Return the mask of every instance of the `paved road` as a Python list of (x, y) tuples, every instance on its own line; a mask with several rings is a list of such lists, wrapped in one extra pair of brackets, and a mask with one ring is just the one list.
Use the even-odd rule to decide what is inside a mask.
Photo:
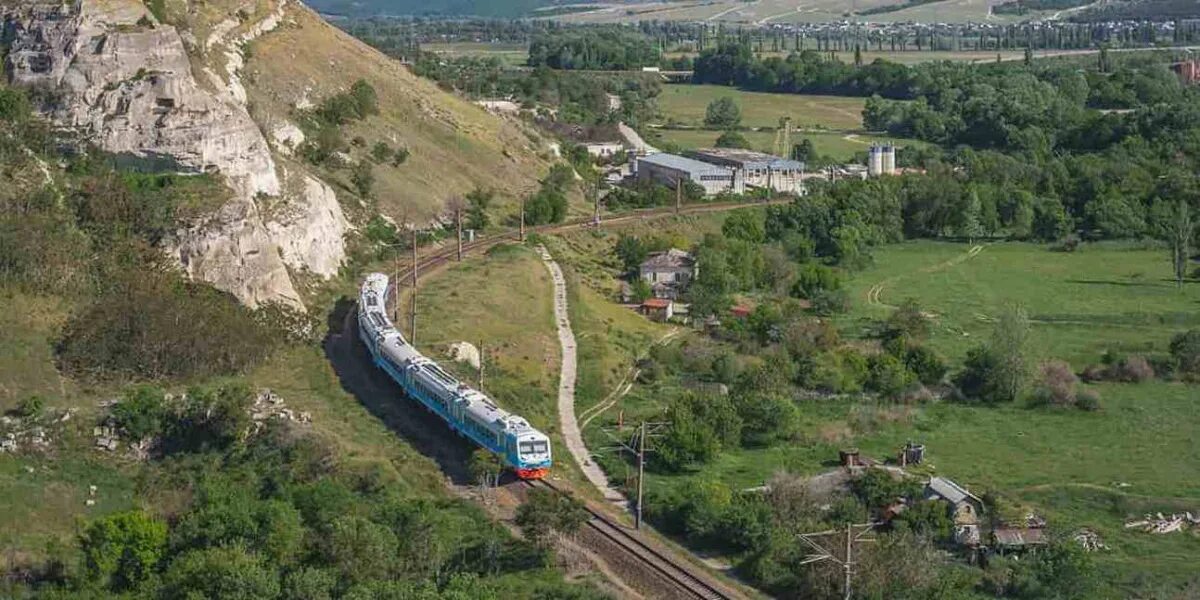
[(628, 503), (620, 492), (610, 486), (602, 469), (592, 461), (582, 436), (575, 412), (575, 387), (577, 372), (577, 346), (569, 316), (566, 282), (561, 269), (544, 246), (539, 246), (538, 251), (552, 277), (554, 289), (554, 315), (562, 353), (561, 369), (558, 393), (557, 407), (564, 440), (568, 450), (591, 484), (602, 493), (606, 500), (624, 506)]

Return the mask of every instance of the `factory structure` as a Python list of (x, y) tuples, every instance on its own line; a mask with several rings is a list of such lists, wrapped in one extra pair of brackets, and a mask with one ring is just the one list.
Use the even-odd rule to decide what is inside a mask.
[(868, 176), (873, 177), (884, 175), (895, 175), (897, 171), (896, 168), (896, 150), (894, 145), (888, 143), (884, 144), (874, 144), (870, 146), (868, 154), (868, 167), (867, 172)]
[(681, 181), (690, 181), (702, 187), (707, 197), (724, 193), (741, 194), (755, 190), (767, 190), (804, 196), (807, 192), (806, 181), (810, 179), (832, 181), (896, 175), (901, 172), (896, 165), (896, 146), (890, 143), (878, 143), (870, 146), (866, 165), (858, 164), (833, 165), (813, 173), (806, 172), (806, 163), (751, 150), (724, 148), (710, 148), (691, 151), (685, 156), (660, 152), (636, 157), (632, 167), (632, 178), (640, 182), (649, 181), (673, 188)]
[(703, 187), (705, 195), (709, 196), (727, 192), (742, 195), (745, 191), (745, 180), (740, 172), (730, 167), (717, 165), (686, 157), (667, 153), (657, 153), (637, 158), (635, 165), (635, 178), (639, 181), (650, 181), (674, 188), (680, 182), (686, 180)]
[(693, 151), (687, 156), (659, 153), (637, 158), (635, 176), (638, 181), (653, 181), (673, 188), (677, 181), (688, 180), (701, 186), (707, 196), (723, 193), (743, 194), (749, 189), (766, 189), (783, 193), (804, 194), (803, 175), (805, 166), (802, 162), (785, 159), (759, 152), (737, 149), (713, 148)]

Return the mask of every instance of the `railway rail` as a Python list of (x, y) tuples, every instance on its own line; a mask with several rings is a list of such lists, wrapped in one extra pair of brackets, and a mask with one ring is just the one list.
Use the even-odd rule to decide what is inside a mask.
[[(586, 526), (617, 546), (628, 555), (670, 583), (686, 597), (708, 600), (732, 600), (742, 598), (710, 581), (707, 576), (699, 574), (697, 567), (685, 564), (652, 546), (624, 526), (602, 512), (592, 508), (585, 503), (584, 506), (590, 516)], [(549, 481), (543, 480), (523, 480), (523, 484), (530, 488), (543, 488), (563, 495), (565, 491)]]
[[(649, 209), (643, 209), (609, 215), (602, 220), (601, 225), (625, 223), (677, 214), (700, 214), (712, 212), (720, 212), (750, 207), (778, 205), (790, 203), (791, 199), (748, 202), (729, 202), (686, 205), (678, 209), (674, 207), (664, 207)], [(452, 260), (457, 254), (457, 245), (436, 249), (432, 254), (417, 258), (417, 268), (420, 273), (442, 265)], [(559, 233), (595, 227), (593, 218), (588, 217), (557, 224), (529, 227), (526, 232), (544, 234)], [(463, 244), (463, 255), (477, 251), (484, 250), (508, 241), (516, 241), (520, 239), (519, 231), (511, 230), (490, 237)], [(411, 277), (412, 266), (396, 272), (396, 283), (401, 284)]]

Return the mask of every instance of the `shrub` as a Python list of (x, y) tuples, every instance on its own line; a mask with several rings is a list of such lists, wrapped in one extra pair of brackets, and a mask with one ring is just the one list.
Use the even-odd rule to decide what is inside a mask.
[(904, 363), (920, 382), (927, 385), (933, 385), (941, 382), (948, 370), (947, 366), (941, 357), (932, 349), (925, 346), (914, 345), (907, 348), (904, 353)]
[(811, 299), (813, 312), (822, 316), (830, 316), (847, 312), (850, 308), (850, 299), (848, 294), (843, 290), (823, 290), (815, 294)]
[(1101, 408), (1099, 393), (1093, 390), (1084, 390), (1078, 393), (1076, 401), (1076, 405), (1079, 409), (1090, 412), (1096, 411)]
[(704, 123), (708, 126), (714, 128), (729, 129), (736, 128), (741, 122), (742, 117), (740, 108), (733, 98), (726, 96), (711, 101), (706, 108)]
[(1170, 352), (1175, 361), (1178, 373), (1185, 376), (1200, 374), (1200, 329), (1195, 329), (1175, 335), (1170, 344)]
[(277, 333), (269, 331), (256, 320), (254, 313), (239, 303), (231, 296), (205, 285), (183, 281), (177, 274), (152, 270), (129, 274), (69, 320), (57, 348), (59, 362), (69, 372), (103, 378), (129, 377), (147, 379), (200, 377), (238, 373), (255, 365), (275, 348)]
[(167, 524), (139, 511), (131, 511), (112, 515), (90, 522), (80, 536), (80, 544), (84, 557), (84, 567), (89, 580), (114, 591), (130, 590), (150, 577), (164, 556), (167, 544)]
[(840, 291), (841, 283), (836, 271), (826, 266), (815, 263), (807, 263), (798, 270), (795, 282), (791, 291), (792, 296), (812, 300), (815, 306), (817, 297), (824, 292)]
[(736, 131), (726, 131), (719, 136), (714, 144), (719, 148), (742, 149), (750, 149), (751, 145), (748, 139), (742, 134)]
[(895, 357), (888, 354), (881, 354), (870, 357), (869, 362), (869, 372), (867, 380), (867, 387), (884, 397), (894, 399), (898, 398), (913, 382), (915, 378), (907, 368), (904, 363)]
[(40, 397), (35, 395), (27, 398), (21, 401), (16, 410), (18, 416), (28, 419), (35, 419), (40, 417), (44, 410), (44, 400)]
[(162, 390), (153, 386), (137, 386), (127, 391), (122, 400), (113, 407), (111, 413), (117, 427), (133, 440), (138, 441), (163, 434), (167, 411), (163, 401), (164, 395)]
[(1151, 379), (1155, 376), (1155, 372), (1149, 361), (1144, 356), (1138, 355), (1133, 355), (1121, 361), (1117, 366), (1116, 376), (1121, 381), (1135, 383), (1139, 383)]
[(1034, 398), (1036, 402), (1062, 407), (1074, 405), (1077, 399), (1076, 387), (1079, 381), (1068, 364), (1062, 361), (1050, 361), (1042, 365), (1041, 370), (1034, 393)]

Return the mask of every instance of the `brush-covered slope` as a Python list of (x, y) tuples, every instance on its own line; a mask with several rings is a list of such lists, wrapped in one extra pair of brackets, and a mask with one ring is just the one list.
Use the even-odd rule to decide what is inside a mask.
[[(303, 111), (338, 93), (347, 91), (358, 79), (368, 82), (377, 92), (380, 114), (348, 124), (344, 129), (345, 139), (366, 142), (350, 148), (351, 159), (358, 161), (379, 141), (410, 152), (408, 160), (397, 168), (385, 164), (373, 170), (376, 181), (373, 191), (381, 210), (393, 218), (421, 222), (438, 213), (448, 196), (465, 193), (477, 186), (496, 188), (502, 197), (529, 191), (549, 165), (540, 155), (547, 147), (543, 140), (514, 121), (501, 119), (409, 72), (406, 67), (331, 26), (306, 7), (294, 3), (284, 7), (282, 26), (252, 43), (244, 74), (253, 115), (270, 133), (280, 132), (290, 124), (302, 124)], [(347, 169), (323, 170), (327, 178), (348, 185), (350, 173)]]

